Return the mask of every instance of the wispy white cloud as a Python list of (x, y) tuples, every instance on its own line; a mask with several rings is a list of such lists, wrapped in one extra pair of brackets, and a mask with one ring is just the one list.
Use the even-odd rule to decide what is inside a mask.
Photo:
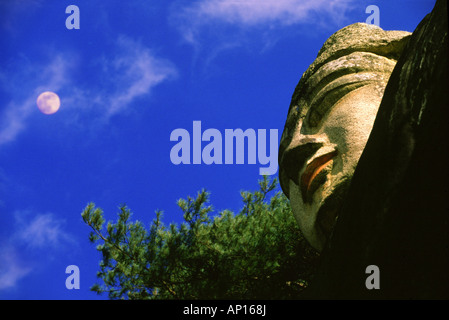
[[(70, 117), (65, 120), (71, 125), (74, 119), (81, 118), (88, 121), (87, 126), (98, 125), (98, 119), (105, 123), (112, 116), (129, 109), (137, 99), (150, 94), (154, 87), (168, 80), (176, 78), (177, 72), (176, 67), (169, 61), (159, 57), (149, 48), (126, 36), (119, 36), (112, 51), (107, 53), (99, 64), (93, 64), (92, 60), (99, 57), (82, 57), (80, 53), (61, 53), (50, 60), (46, 63), (30, 61), (28, 57), (23, 57), (7, 70), (0, 71), (0, 81), (3, 91), (8, 92), (11, 98), (0, 106), (0, 146), (12, 141), (26, 128), (30, 118), (34, 114), (39, 114), (36, 105), (36, 99), (42, 91), (53, 91), (61, 95), (61, 110), (70, 111)], [(95, 80), (88, 81), (75, 79), (71, 74), (77, 74), (81, 70), (85, 70), (85, 74), (94, 76)]]
[[(65, 220), (51, 213), (34, 213), (29, 210), (21, 210), (13, 213), (14, 222), (10, 227), (8, 235), (3, 234), (4, 239), (0, 240), (0, 290), (9, 289), (15, 287), (19, 281), (53, 258), (58, 251), (76, 248), (78, 245), (74, 240), (74, 236), (68, 231), (65, 225)], [(41, 259), (44, 254), (46, 259)]]
[(14, 287), (18, 281), (27, 275), (32, 271), (32, 268), (22, 261), (15, 247), (1, 244), (0, 249), (0, 290), (8, 289)]
[(331, 25), (339, 22), (343, 19), (353, 0), (241, 0), (198, 0), (200, 1), (184, 2), (179, 3), (173, 7), (171, 18), (174, 25), (178, 26), (185, 40), (193, 44), (197, 43), (202, 32), (208, 32), (218, 24), (225, 25), (231, 25), (239, 29), (250, 29), (256, 27), (265, 26), (269, 29), (275, 29), (281, 27), (286, 27), (298, 24), (303, 24), (320, 25), (324, 22)]
[(113, 81), (114, 88), (111, 93), (103, 93), (103, 97), (98, 96), (95, 101), (102, 101), (103, 105), (107, 108), (106, 116), (111, 116), (125, 109), (136, 99), (142, 96), (149, 94), (154, 87), (167, 80), (175, 78), (177, 74), (176, 69), (172, 63), (165, 59), (157, 57), (151, 50), (140, 43), (128, 37), (122, 35), (118, 37), (117, 44), (117, 55), (112, 58), (105, 61), (105, 70), (109, 70), (108, 74), (113, 76), (108, 78)]
[(40, 65), (34, 65), (24, 59), (17, 62), (20, 66), (11, 70), (7, 70), (0, 74), (0, 83), (4, 91), (9, 92), (12, 98), (7, 104), (0, 109), (4, 112), (0, 112), (0, 146), (15, 139), (18, 134), (25, 128), (27, 120), (33, 112), (36, 112), (36, 98), (41, 92), (49, 90), (57, 92), (62, 87), (67, 84), (68, 63), (67, 59), (59, 55), (46, 64)]
[(50, 248), (58, 248), (73, 242), (64, 228), (64, 220), (56, 218), (53, 214), (49, 213), (35, 215), (30, 217), (30, 213), (26, 211), (15, 212), (16, 225), (16, 232), (13, 237), (17, 241), (29, 248), (35, 249)]

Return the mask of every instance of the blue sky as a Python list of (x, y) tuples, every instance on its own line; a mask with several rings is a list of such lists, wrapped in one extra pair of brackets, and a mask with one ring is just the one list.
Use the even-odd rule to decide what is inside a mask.
[[(211, 192), (211, 202), (217, 212), (224, 209), (238, 211), (241, 206), (240, 190), (256, 190), (261, 163), (221, 164), (172, 164), (169, 152), (176, 143), (170, 140), (171, 131), (182, 127), (192, 135), (193, 121), (201, 121), (202, 130), (213, 128), (224, 134), (226, 129), (276, 129), (281, 136), (291, 96), (298, 81), (326, 39), (337, 30), (351, 23), (364, 22), (369, 15), (364, 10), (370, 4), (380, 8), (380, 25), (383, 29), (412, 31), (434, 5), (434, 0), (389, 1), (323, 0), (200, 0), (196, 1), (92, 0), (0, 0), (0, 228), (0, 299), (105, 299), (88, 290), (95, 282), (100, 256), (88, 240), (89, 228), (82, 221), (80, 213), (90, 201), (105, 210), (106, 220), (115, 220), (118, 206), (125, 203), (133, 212), (133, 217), (149, 225), (158, 209), (164, 210), (164, 223), (179, 223), (183, 218), (175, 200), (195, 194), (203, 187)], [(40, 112), (36, 104), (37, 95), (46, 90), (59, 94), (61, 105), (56, 114), (46, 115)], [(65, 268), (76, 264), (80, 270), (80, 289), (67, 290)], [(74, 4), (80, 9), (80, 29), (66, 29), (66, 8)]]

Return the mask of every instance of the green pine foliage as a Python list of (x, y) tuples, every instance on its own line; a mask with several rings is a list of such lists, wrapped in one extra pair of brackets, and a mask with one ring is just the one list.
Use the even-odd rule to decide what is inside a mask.
[[(259, 182), (260, 190), (253, 192), (241, 192), (243, 207), (237, 215), (227, 209), (213, 216), (213, 209), (209, 202), (209, 193), (202, 189), (195, 198), (179, 199), (178, 204), (183, 213), (184, 221), (181, 225), (171, 224), (167, 226), (162, 222), (162, 212), (156, 211), (156, 217), (147, 229), (140, 221), (130, 221), (131, 211), (125, 206), (120, 207), (117, 220), (106, 224), (102, 210), (91, 203), (82, 211), (82, 218), (93, 230), (90, 235), (90, 242), (96, 243), (102, 257), (97, 275), (102, 283), (95, 285), (90, 289), (98, 293), (107, 293), (110, 299), (296, 299), (301, 297), (301, 293), (307, 286), (313, 275), (319, 256), (307, 243), (301, 234), (293, 217), (288, 200), (280, 191), (276, 191), (277, 179), (271, 181), (266, 177)], [(268, 199), (270, 192), (275, 194)]]

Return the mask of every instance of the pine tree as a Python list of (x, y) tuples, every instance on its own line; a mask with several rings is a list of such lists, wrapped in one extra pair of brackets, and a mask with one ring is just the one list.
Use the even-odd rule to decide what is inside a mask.
[(98, 244), (96, 248), (101, 252), (102, 258), (97, 276), (103, 283), (93, 285), (91, 289), (98, 293), (107, 293), (110, 299), (298, 299), (312, 277), (319, 258), (318, 253), (311, 248), (300, 233), (291, 211), (288, 200), (279, 190), (269, 200), (267, 195), (276, 189), (278, 180), (265, 178), (259, 182), (260, 190), (253, 192), (241, 192), (243, 206), (239, 213), (235, 214), (228, 210), (224, 210), (213, 216), (213, 209), (209, 202), (209, 193), (204, 190), (200, 191), (195, 198), (180, 199), (177, 203), (183, 213), (184, 222), (180, 225), (172, 224), (166, 226), (162, 221), (162, 212), (158, 211), (148, 230), (140, 221), (130, 222), (131, 212), (126, 206), (121, 206), (115, 223), (110, 222), (106, 224), (102, 210), (91, 203), (82, 211), (82, 218), (92, 229), (90, 241)]

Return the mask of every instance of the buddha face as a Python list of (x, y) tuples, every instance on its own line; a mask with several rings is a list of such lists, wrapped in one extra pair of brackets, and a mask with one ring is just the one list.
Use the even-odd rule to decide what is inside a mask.
[(360, 23), (356, 23), (338, 31), (325, 42), (316, 59), (304, 73), (293, 95), (279, 149), (279, 177), (282, 189), (289, 199), (293, 213), (304, 236), (315, 249), (321, 251), (331, 234), (354, 172), (370, 135), (383, 95), (384, 89), (399, 57), (411, 33), (399, 31), (385, 31), (378, 27)]
[(284, 161), (292, 163), (288, 176), (288, 187), (291, 206), (296, 219), (304, 235), (317, 250), (321, 251), (334, 226), (336, 215), (355, 169), (370, 134), (382, 96), (378, 86), (373, 84), (363, 86), (352, 91), (345, 95), (334, 104), (326, 114), (313, 117), (313, 110), (310, 110), (303, 120), (299, 122), (291, 143), (285, 151)]

